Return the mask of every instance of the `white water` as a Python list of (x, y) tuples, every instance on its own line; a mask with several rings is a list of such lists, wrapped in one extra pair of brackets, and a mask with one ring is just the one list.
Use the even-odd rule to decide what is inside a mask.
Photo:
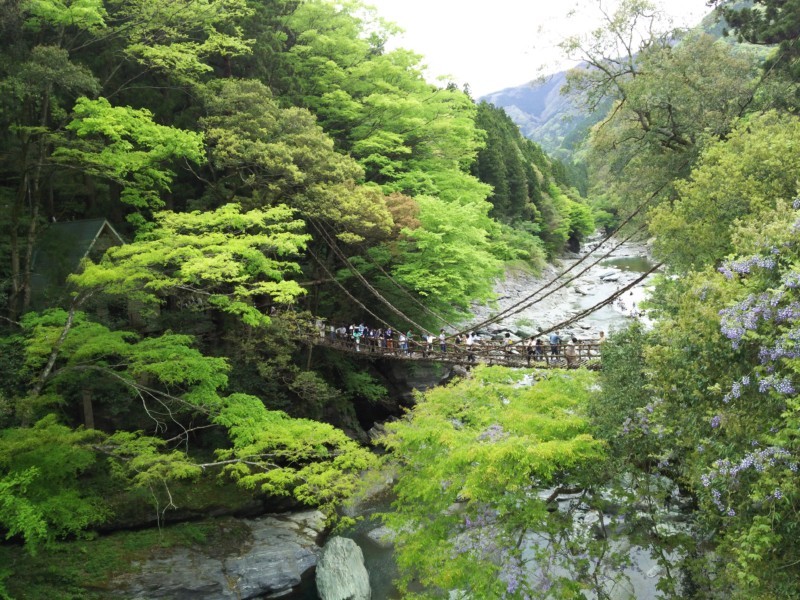
[[(624, 244), (614, 251), (609, 258), (593, 266), (565, 287), (552, 293), (554, 288), (582, 271), (607, 250), (601, 248), (561, 279), (557, 277), (579, 259), (572, 257), (562, 259), (557, 266), (548, 265), (540, 276), (536, 277), (523, 272), (509, 272), (504, 280), (496, 282), (495, 288), (498, 298), (494, 306), (474, 306), (475, 316), (471, 323), (477, 323), (519, 302), (552, 281), (556, 282), (534, 296), (535, 301), (530, 307), (508, 316), (488, 328), (490, 332), (504, 330), (534, 335), (540, 330), (548, 329), (597, 304), (636, 279), (652, 266), (648, 260), (646, 247), (640, 244)], [(622, 326), (631, 318), (632, 308), (641, 313), (642, 303), (647, 297), (651, 276), (635, 286), (621, 298), (622, 302), (602, 307), (561, 332), (562, 336), (574, 335), (580, 339), (597, 338), (600, 331), (609, 333)]]

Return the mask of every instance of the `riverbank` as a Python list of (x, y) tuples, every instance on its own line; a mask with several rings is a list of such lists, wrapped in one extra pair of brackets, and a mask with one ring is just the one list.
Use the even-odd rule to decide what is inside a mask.
[[(580, 254), (569, 254), (562, 257), (554, 264), (548, 264), (538, 276), (519, 269), (507, 271), (505, 279), (494, 282), (497, 299), (493, 304), (473, 305), (474, 317), (470, 322), (477, 325), (502, 311), (509, 310), (513, 312), (482, 330), (486, 335), (498, 335), (508, 330), (519, 337), (535, 335), (571, 318), (580, 312), (595, 305), (632, 282), (652, 266), (647, 245), (643, 243), (624, 243), (595, 266), (587, 267), (612, 248), (615, 242), (607, 242), (600, 247), (600, 239), (590, 239)], [(642, 303), (647, 297), (652, 275), (625, 293), (621, 301), (601, 308), (560, 332), (563, 337), (567, 335), (585, 339), (598, 338), (601, 331), (607, 334), (622, 326), (634, 314), (640, 315)], [(563, 277), (558, 276), (583, 258), (583, 262)], [(560, 289), (554, 289), (571, 278), (575, 278)], [(542, 290), (529, 300), (524, 300), (537, 290)]]

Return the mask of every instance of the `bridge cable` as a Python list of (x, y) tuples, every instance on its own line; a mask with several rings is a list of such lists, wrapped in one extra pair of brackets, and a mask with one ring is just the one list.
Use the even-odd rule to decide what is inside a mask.
[[(481, 327), (494, 322), (500, 318), (504, 318), (511, 310), (528, 301), (541, 292), (557, 282), (564, 276), (590, 257), (595, 252), (605, 244), (608, 240), (619, 232), (622, 227), (632, 220), (633, 217), (643, 208), (643, 204), (623, 221), (616, 229), (609, 234), (589, 252), (573, 264), (536, 290), (521, 300), (513, 304), (502, 311), (480, 323), (473, 325), (473, 328)], [(557, 291), (584, 273), (592, 266), (596, 265), (600, 261), (607, 257), (616, 249), (643, 229), (644, 224), (636, 229), (629, 235), (588, 267), (562, 284), (550, 293)], [(536, 299), (537, 302), (544, 298)]]
[[(552, 285), (581, 262), (579, 261), (556, 277), (545, 284), (526, 297), (483, 321), (473, 325), (467, 331), (473, 330), (499, 321), (528, 308), (534, 304), (543, 300), (571, 283), (607, 257), (623, 244), (628, 241), (642, 230), (645, 226), (640, 226), (610, 249), (575, 275), (564, 281), (559, 285), (540, 297), (533, 298), (538, 294)], [(599, 245), (584, 257), (584, 259), (603, 245), (603, 241)]]
[(658, 263), (631, 283), (617, 291), (602, 301), (564, 321), (553, 326), (539, 333), (538, 336), (542, 336), (567, 326), (600, 309), (617, 299), (627, 291), (642, 281), (654, 272), (663, 266), (663, 263)]
[(399, 282), (374, 259), (369, 255), (367, 250), (364, 248), (364, 255), (369, 261), (375, 267), (399, 290), (426, 313), (439, 321), (457, 331), (458, 327), (450, 322), (446, 318), (424, 304), (410, 291)]
[(362, 308), (362, 309), (388, 328), (392, 328), (392, 325), (374, 313), (355, 297), (351, 293), (342, 283), (338, 281), (335, 277), (325, 265), (321, 259), (313, 252), (310, 247), (306, 247), (309, 253), (334, 283), (339, 286), (350, 299)]
[[(552, 285), (587, 259), (617, 233), (651, 202), (670, 182), (665, 181), (622, 222), (589, 252), (564, 271), (523, 299), (481, 322), (474, 324), (459, 333), (463, 334), (492, 323), (517, 313), (540, 301), (564, 287), (609, 255), (616, 249), (643, 229), (644, 225), (640, 226), (605, 254), (583, 270), (540, 298), (532, 299), (538, 294)], [(312, 219), (308, 220), (320, 234), (327, 244), (347, 267), (373, 295), (404, 320), (424, 332), (426, 329), (415, 322), (382, 296), (365, 278), (342, 252), (336, 243), (324, 229)], [(354, 297), (339, 281), (334, 278), (314, 254), (315, 259), (343, 290), (355, 301), (370, 314), (389, 327), (387, 322), (379, 318)], [(590, 314), (618, 297), (621, 292), (613, 294), (592, 309), (579, 313), (580, 317)], [(638, 283), (655, 270), (655, 267), (634, 282)], [(374, 262), (388, 278), (393, 279), (378, 265)], [(452, 324), (440, 317), (443, 322), (455, 328)], [(398, 288), (403, 289), (400, 284), (392, 280)], [(622, 290), (630, 289), (633, 283)], [(524, 304), (521, 308), (510, 311)], [(414, 300), (412, 295), (405, 293)], [(571, 323), (574, 319), (564, 322)], [(425, 306), (414, 299), (421, 306)]]
[(405, 321), (415, 327), (422, 333), (429, 330), (421, 326), (407, 316), (390, 302), (383, 297), (366, 279), (355, 267), (352, 263), (341, 251), (336, 243), (320, 225), (316, 223), (314, 219), (308, 219), (312, 226), (319, 232), (323, 239), (339, 258), (369, 291), (392, 311)]
[[(508, 307), (502, 311), (460, 332), (462, 334), (487, 325), (507, 317), (510, 310), (530, 300), (543, 290), (548, 288), (587, 259), (598, 249), (614, 236), (660, 194), (671, 181), (664, 181), (658, 188), (651, 193), (649, 197), (637, 206), (631, 214), (627, 217), (597, 245), (593, 249), (567, 269), (562, 272), (541, 287), (518, 302)], [(609, 255), (616, 248), (644, 228), (643, 224), (620, 243), (590, 266), (594, 266), (598, 262)], [(587, 268), (548, 294), (553, 293), (586, 272)], [(543, 299), (545, 296), (529, 303), (525, 308)], [(681, 169), (691, 161), (687, 160), (677, 168)], [(515, 314), (522, 309), (509, 314)]]

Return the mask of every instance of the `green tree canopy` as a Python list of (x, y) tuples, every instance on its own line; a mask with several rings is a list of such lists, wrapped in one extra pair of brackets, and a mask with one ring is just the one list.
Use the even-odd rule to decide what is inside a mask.
[(775, 206), (777, 201), (789, 202), (798, 193), (798, 183), (795, 174), (800, 166), (796, 149), (800, 135), (800, 122), (796, 117), (772, 112), (756, 114), (741, 121), (726, 138), (708, 147), (701, 156), (689, 179), (676, 185), (680, 198), (671, 206), (663, 206), (654, 211), (650, 230), (656, 235), (655, 252), (675, 268), (682, 271), (717, 263), (731, 251), (731, 230), (736, 221), (751, 215), (757, 215)]
[(420, 583), (429, 591), (413, 597), (446, 597), (449, 592), (475, 597), (525, 598), (543, 593), (576, 593), (590, 583), (577, 574), (577, 563), (562, 562), (561, 544), (567, 541), (558, 534), (562, 517), (538, 492), (545, 488), (572, 487), (588, 482), (604, 460), (603, 444), (589, 435), (587, 421), (582, 415), (594, 378), (589, 372), (556, 373), (542, 378), (495, 367), (477, 369), (471, 378), (427, 392), (406, 419), (387, 426), (388, 435), (383, 441), (390, 450), (389, 460), (398, 470), (394, 511), (385, 518), (397, 533), (396, 550), (402, 574), (401, 584)]

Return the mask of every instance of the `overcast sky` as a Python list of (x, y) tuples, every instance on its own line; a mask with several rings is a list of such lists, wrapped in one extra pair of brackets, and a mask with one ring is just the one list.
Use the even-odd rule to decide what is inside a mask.
[[(423, 54), (431, 76), (450, 75), (460, 84), (469, 83), (473, 97), (526, 83), (538, 77), (560, 71), (569, 66), (560, 60), (557, 43), (568, 36), (596, 28), (600, 22), (595, 9), (598, 0), (365, 0), (367, 4), (375, 6), (381, 16), (400, 25), (407, 32), (391, 43), (389, 49), (400, 46)], [(711, 10), (705, 6), (705, 0), (653, 0), (681, 26), (694, 25)], [(609, 5), (611, 0), (605, 0), (603, 5)]]

